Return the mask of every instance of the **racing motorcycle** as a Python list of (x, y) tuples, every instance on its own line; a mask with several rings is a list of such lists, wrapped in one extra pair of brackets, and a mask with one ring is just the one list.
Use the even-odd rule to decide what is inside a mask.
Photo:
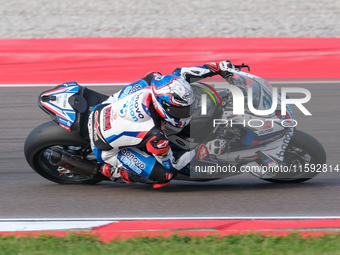
[[(312, 136), (296, 128), (292, 111), (287, 104), (286, 109), (286, 114), (281, 114), (281, 94), (273, 95), (273, 88), (268, 81), (240, 70), (246, 67), (250, 72), (249, 65), (236, 65), (234, 70), (229, 70), (228, 75), (223, 76), (226, 82), (226, 88), (216, 91), (214, 87), (205, 83), (199, 82), (191, 84), (196, 98), (192, 107), (193, 115), (191, 122), (179, 133), (175, 132), (170, 125), (165, 125), (165, 131), (170, 141), (172, 150), (177, 153), (193, 149), (200, 144), (215, 141), (208, 143), (210, 151), (216, 150), (220, 153), (212, 153), (199, 160), (194, 159), (190, 164), (175, 175), (174, 179), (190, 181), (206, 181), (238, 175), (248, 172), (261, 179), (272, 182), (290, 183), (306, 181), (316, 176), (320, 172), (326, 161), (326, 154), (322, 145)], [(102, 94), (73, 82), (60, 85), (53, 89), (41, 93), (38, 99), (38, 106), (53, 119), (37, 127), (29, 134), (25, 142), (24, 151), (27, 162), (39, 175), (51, 181), (61, 184), (92, 184), (110, 179), (99, 173), (100, 164), (91, 149), (87, 124), (90, 112), (94, 106), (106, 100), (109, 96)], [(233, 110), (235, 102), (230, 85), (236, 87), (242, 91), (244, 99), (252, 99), (245, 102), (243, 114), (234, 114)], [(125, 162), (130, 159), (138, 158), (138, 148), (123, 148), (121, 160), (130, 165), (137, 161)], [(271, 109), (275, 95), (277, 106), (275, 111), (264, 116), (254, 114), (248, 105), (252, 102), (252, 108), (260, 111)], [(143, 173), (148, 173), (147, 160), (133, 167)], [(154, 157), (143, 152), (145, 157), (150, 159)]]

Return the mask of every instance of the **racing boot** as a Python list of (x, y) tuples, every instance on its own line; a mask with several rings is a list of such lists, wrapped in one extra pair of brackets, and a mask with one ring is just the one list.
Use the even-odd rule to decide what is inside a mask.
[(121, 183), (125, 182), (126, 183), (135, 183), (137, 182), (146, 184), (150, 184), (155, 188), (159, 188), (164, 186), (170, 183), (170, 181), (174, 176), (174, 174), (170, 173), (165, 173), (165, 175), (162, 179), (164, 180), (158, 181), (154, 181), (141, 176), (136, 175), (122, 168), (117, 168), (112, 166), (108, 164), (103, 164), (100, 169), (100, 172), (105, 176), (112, 180), (114, 182)]
[(120, 168), (114, 167), (108, 164), (103, 164), (100, 169), (100, 172), (105, 176), (112, 180), (113, 182), (122, 183), (122, 182), (129, 183), (134, 183), (134, 182), (130, 180), (128, 171), (122, 168)]
[(166, 172), (164, 181), (160, 182), (156, 182), (152, 183), (153, 188), (160, 188), (165, 186), (169, 184), (170, 184), (171, 179), (175, 176), (175, 175), (171, 173), (167, 173)]

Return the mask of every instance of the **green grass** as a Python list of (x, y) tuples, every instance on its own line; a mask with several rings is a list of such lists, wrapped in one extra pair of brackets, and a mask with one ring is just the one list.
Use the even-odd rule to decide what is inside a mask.
[(90, 254), (102, 255), (109, 254), (126, 254), (130, 255), (135, 254), (173, 254), (177, 255), (182, 254), (262, 254), (340, 254), (340, 235), (326, 235), (316, 238), (304, 238), (295, 234), (284, 237), (272, 236), (266, 236), (258, 234), (238, 235), (232, 235), (219, 238), (215, 237), (201, 237), (179, 236), (175, 235), (168, 238), (164, 237), (152, 238), (139, 238), (122, 240), (120, 241), (114, 240), (110, 243), (104, 243), (92, 236), (87, 236), (72, 234), (65, 237), (58, 237), (43, 235), (35, 238), (31, 237), (0, 236), (0, 255), (29, 254), (73, 254), (77, 255)]

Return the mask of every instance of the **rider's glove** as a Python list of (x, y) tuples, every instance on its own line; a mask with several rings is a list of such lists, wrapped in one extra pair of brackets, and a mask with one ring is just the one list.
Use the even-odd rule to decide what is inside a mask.
[(223, 61), (219, 63), (219, 67), (221, 72), (226, 71), (236, 70), (235, 69), (235, 68), (233, 64), (228, 60), (224, 61)]
[(226, 146), (226, 141), (222, 139), (217, 139), (210, 141), (206, 144), (200, 144), (196, 149), (196, 160), (200, 160), (205, 158), (210, 155), (220, 155), (223, 153)]
[(220, 139), (214, 139), (216, 140), (209, 141), (206, 145), (210, 154), (213, 155), (221, 155), (223, 153), (226, 146), (226, 140)]
[(204, 65), (204, 66), (208, 67), (211, 71), (217, 74), (219, 74), (223, 76), (230, 74), (229, 71), (234, 70), (235, 70), (235, 68), (233, 64), (228, 60), (224, 61), (223, 61), (218, 64), (214, 62), (211, 62)]

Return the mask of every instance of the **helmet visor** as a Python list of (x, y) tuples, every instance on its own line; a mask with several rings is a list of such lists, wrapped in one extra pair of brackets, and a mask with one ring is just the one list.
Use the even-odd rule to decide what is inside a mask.
[(191, 106), (177, 106), (171, 105), (163, 101), (163, 107), (166, 112), (172, 117), (178, 119), (184, 118), (188, 118), (190, 117), (192, 113)]

